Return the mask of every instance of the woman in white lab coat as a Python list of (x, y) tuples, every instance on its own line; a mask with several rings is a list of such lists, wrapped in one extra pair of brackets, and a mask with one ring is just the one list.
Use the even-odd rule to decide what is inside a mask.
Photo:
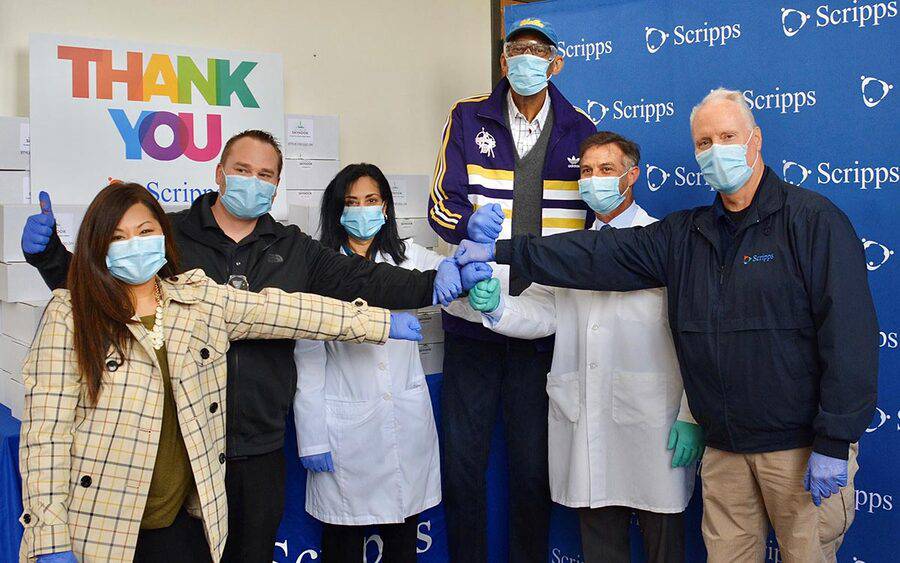
[[(553, 361), (546, 381), (550, 404), (548, 427), (550, 488), (554, 502), (579, 509), (586, 562), (628, 561), (628, 524), (632, 511), (638, 512), (648, 561), (669, 563), (683, 560), (683, 514), (693, 492), (695, 460), (702, 452), (702, 433), (691, 415), (684, 399), (682, 380), (667, 320), (666, 296), (663, 288), (626, 292), (604, 292), (554, 288), (533, 284), (517, 298), (503, 295), (497, 308), (497, 282), (490, 280), (492, 306), (478, 304), (486, 284), (475, 286), (468, 298), (473, 307), (483, 309), (483, 324), (496, 332), (516, 338), (534, 339), (556, 333)], [(639, 174), (637, 145), (615, 134), (602, 131), (582, 143), (580, 194), (598, 215), (593, 229), (643, 227), (656, 221), (634, 202), (631, 189)]]
[[(296, 343), (295, 354), (298, 375), (294, 406), (299, 455), (308, 472), (305, 510), (323, 523), (322, 557), (329, 563), (348, 561), (359, 563), (364, 547), (363, 526), (378, 524), (383, 543), (383, 562), (415, 562), (418, 514), (441, 501), (438, 439), (430, 398), (416, 342), (390, 341), (385, 345), (324, 346), (317, 342), (301, 340)], [(391, 190), (382, 172), (372, 164), (347, 165), (330, 183), (323, 194), (320, 223), (322, 243), (341, 252), (410, 269), (433, 270), (446, 258), (398, 236)]]

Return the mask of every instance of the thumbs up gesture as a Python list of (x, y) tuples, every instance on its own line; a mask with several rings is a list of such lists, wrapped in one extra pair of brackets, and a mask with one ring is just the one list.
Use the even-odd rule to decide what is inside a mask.
[(49, 194), (45, 191), (41, 191), (39, 197), (41, 212), (37, 214), (29, 216), (24, 227), (21, 242), (22, 250), (27, 254), (38, 254), (43, 252), (46, 248), (55, 229), (55, 219)]

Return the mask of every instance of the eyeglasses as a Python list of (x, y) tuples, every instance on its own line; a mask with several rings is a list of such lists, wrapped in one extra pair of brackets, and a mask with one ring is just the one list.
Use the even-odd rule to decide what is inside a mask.
[(550, 59), (556, 56), (558, 50), (555, 46), (546, 44), (539, 41), (514, 41), (504, 43), (504, 52), (507, 57), (512, 57), (527, 54), (531, 54), (546, 59)]

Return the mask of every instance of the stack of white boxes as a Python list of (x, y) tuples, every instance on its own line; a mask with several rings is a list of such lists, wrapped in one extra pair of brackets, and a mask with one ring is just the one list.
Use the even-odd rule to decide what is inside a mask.
[(340, 171), (339, 150), (339, 116), (285, 115), (284, 169), (282, 175), (281, 186), (285, 188), (288, 208), (288, 222), (297, 225), (304, 232), (317, 239), (318, 216), (322, 194), (330, 181)]
[[(426, 175), (413, 175), (387, 174), (386, 176), (391, 187), (400, 238), (411, 238), (415, 243), (437, 252), (438, 237), (427, 221), (427, 205), (430, 188), (430, 177)], [(417, 311), (422, 329), (423, 339), (419, 347), (421, 360), (425, 374), (442, 373), (444, 345), (444, 334), (442, 328), (440, 309), (435, 306)]]
[(28, 118), (0, 117), (0, 403), (8, 407), (20, 419), (24, 401), (24, 392), (21, 367), (44, 304), (49, 297), (49, 293), (36, 271), (25, 263), (20, 246), (21, 231), (26, 217), (35, 212), (28, 204), (31, 200), (29, 177), (30, 159), (30, 136)]

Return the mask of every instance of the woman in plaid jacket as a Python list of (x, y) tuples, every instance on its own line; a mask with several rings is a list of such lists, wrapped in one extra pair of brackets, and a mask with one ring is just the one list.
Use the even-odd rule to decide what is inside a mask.
[(271, 288), (255, 294), (212, 283), (199, 269), (180, 274), (168, 220), (158, 202), (138, 184), (114, 184), (103, 189), (89, 207), (80, 229), (66, 290), (57, 290), (48, 305), (25, 365), (26, 407), (22, 425), (20, 457), (24, 510), (20, 520), (25, 528), (20, 554), (21, 561), (219, 561), (227, 534), (227, 509), (224, 484), (226, 352), (232, 339), (309, 339), (383, 343), (390, 337), (416, 339), (417, 322), (410, 316), (393, 316), (358, 299), (351, 304), (311, 294), (290, 294)]

